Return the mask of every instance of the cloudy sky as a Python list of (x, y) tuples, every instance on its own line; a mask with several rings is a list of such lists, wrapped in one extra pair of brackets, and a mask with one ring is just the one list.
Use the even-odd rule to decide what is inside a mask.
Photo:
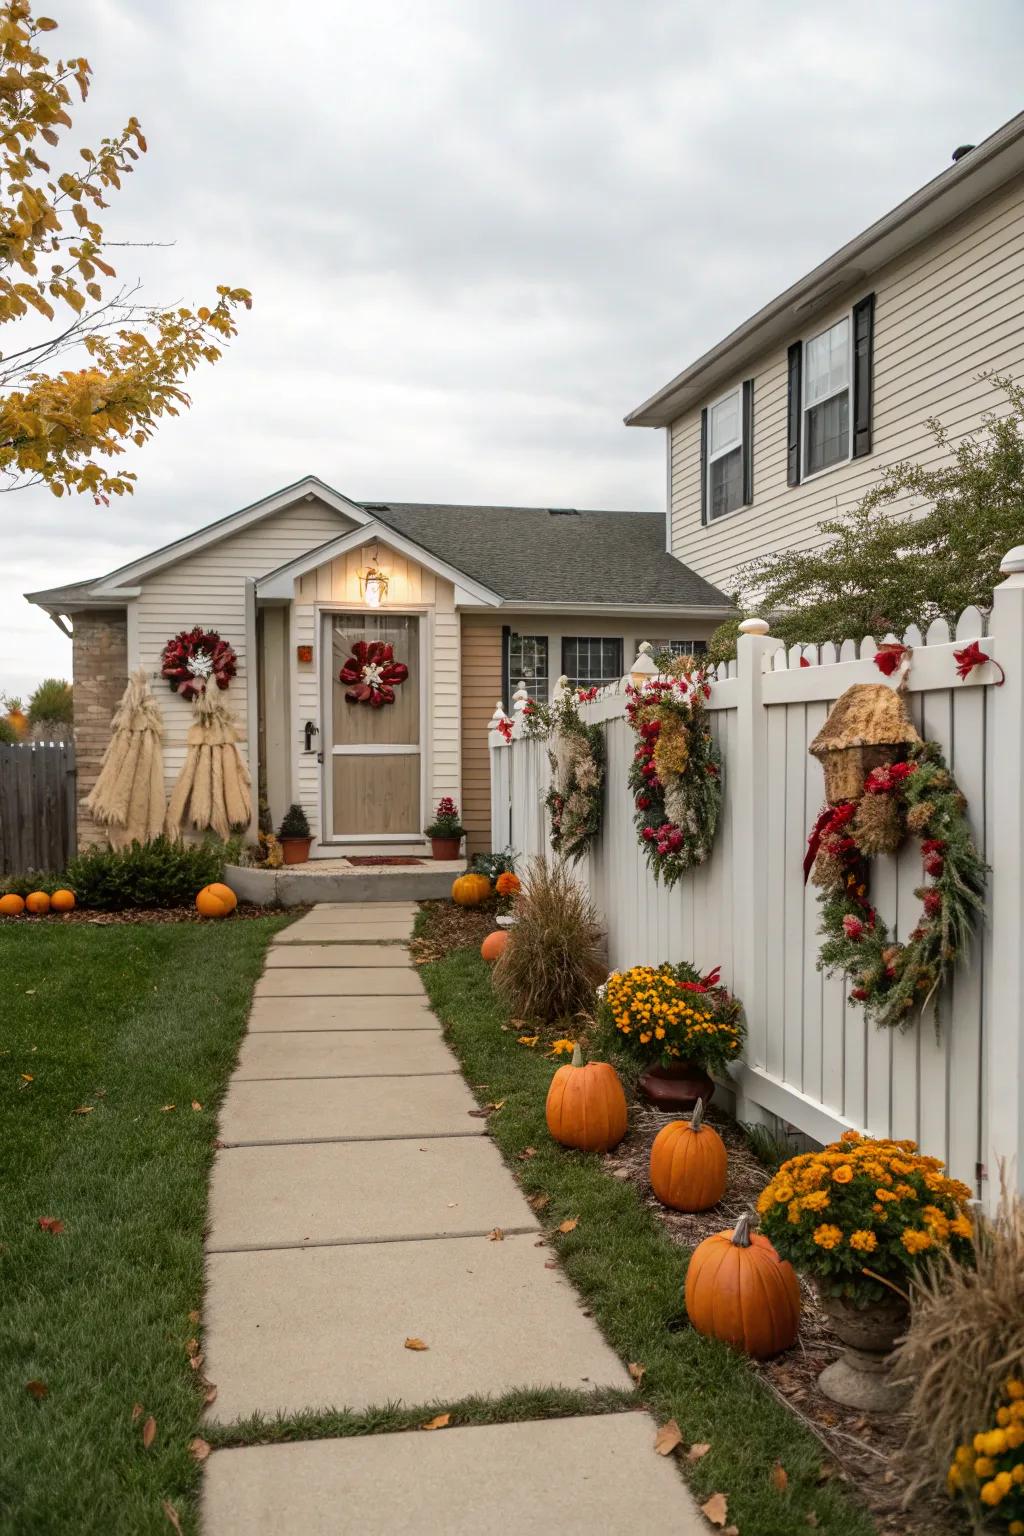
[(140, 474), (135, 497), (108, 510), (30, 490), (0, 497), (0, 692), (22, 693), (46, 674), (70, 674), (70, 645), (21, 592), (101, 573), (312, 471), (355, 498), (660, 508), (664, 496), (661, 434), (622, 427), (622, 415), (749, 313), (945, 166), (956, 144), (979, 141), (1023, 107), (1024, 11), (1017, 0), (867, 0), (841, 8), (804, 0), (731, 0), (715, 5), (659, 0), (308, 0), (300, 6), (257, 0), (47, 0), (53, 49), (90, 58), (95, 89), (66, 141), (74, 152), (138, 114), (151, 149), (105, 219), (111, 238), (174, 244), (120, 252), (119, 276), (142, 281), (149, 302), (204, 302), (219, 281), (250, 287), (255, 302), (226, 358), (194, 379), (193, 410), (124, 462)]

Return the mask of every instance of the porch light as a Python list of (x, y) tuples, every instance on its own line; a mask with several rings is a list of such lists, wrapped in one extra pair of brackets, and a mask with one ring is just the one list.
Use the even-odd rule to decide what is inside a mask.
[(652, 679), (659, 675), (658, 668), (653, 659), (653, 648), (650, 642), (645, 641), (640, 644), (637, 655), (632, 664), (629, 675), (629, 681), (635, 689), (639, 689)]
[(388, 577), (379, 565), (379, 550), (375, 544), (373, 556), (365, 572), (359, 579), (366, 605), (372, 608), (380, 608), (387, 594), (389, 581)]

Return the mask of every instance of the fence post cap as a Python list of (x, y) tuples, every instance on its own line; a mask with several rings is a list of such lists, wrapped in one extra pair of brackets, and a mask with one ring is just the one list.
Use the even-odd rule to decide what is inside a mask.
[(1000, 563), (1000, 571), (1006, 575), (1024, 573), (1024, 545), (1019, 545), (1010, 549), (1004, 556)]
[(751, 617), (742, 621), (739, 625), (739, 631), (740, 635), (761, 636), (767, 636), (770, 631), (770, 624), (765, 620), (758, 617)]

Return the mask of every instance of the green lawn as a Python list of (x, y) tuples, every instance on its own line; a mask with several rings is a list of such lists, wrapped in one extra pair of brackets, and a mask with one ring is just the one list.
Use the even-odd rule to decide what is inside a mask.
[[(188, 1341), (202, 1336), (194, 1312), (201, 1307), (203, 1230), (217, 1106), (233, 1064), (265, 946), (284, 918), (203, 925), (0, 925), (0, 1531), (12, 1532), (170, 1533), (164, 1500), (171, 1500), (186, 1530), (195, 1529), (191, 1498), (200, 1473), (188, 1447), (199, 1426), (201, 1387), (187, 1360)], [(146, 1450), (142, 1430), (149, 1414), (156, 1422), (155, 1440)], [(40, 1217), (63, 1222), (59, 1235), (39, 1228)], [(38, 1399), (25, 1387), (27, 1382), (43, 1382), (47, 1393)]]
[[(762, 1387), (743, 1359), (688, 1327), (682, 1298), (687, 1255), (668, 1236), (631, 1186), (602, 1172), (601, 1160), (556, 1147), (545, 1129), (544, 1102), (555, 1063), (516, 1043), (516, 1031), (501, 1032), (507, 1016), (491, 990), (489, 973), (475, 950), (466, 949), (424, 967), (421, 974), (467, 1076), (482, 1102), (504, 1102), (489, 1118), (490, 1131), (527, 1193), (550, 1196), (542, 1218), (553, 1226), (567, 1218), (578, 1217), (578, 1225), (568, 1236), (553, 1238), (566, 1269), (622, 1360), (643, 1365), (642, 1397), (660, 1423), (674, 1417), (687, 1443), (710, 1442), (712, 1450), (686, 1470), (699, 1502), (720, 1490), (728, 1496), (729, 1519), (750, 1536), (788, 1536), (811, 1527), (834, 1536), (871, 1536), (875, 1524), (822, 1469), (827, 1458), (820, 1444)], [(772, 1477), (777, 1463), (785, 1469), (789, 1486), (780, 1494)], [(527, 1146), (537, 1155), (520, 1158)]]

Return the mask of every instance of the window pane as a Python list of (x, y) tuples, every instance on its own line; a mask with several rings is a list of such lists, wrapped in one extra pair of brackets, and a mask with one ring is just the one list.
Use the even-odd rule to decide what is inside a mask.
[(734, 393), (711, 409), (710, 416), (710, 452), (712, 456), (740, 439), (740, 410), (738, 393)]
[(585, 688), (596, 686), (602, 687), (619, 680), (622, 675), (622, 640), (618, 638), (567, 638), (563, 639), (563, 670), (571, 686)]
[(805, 473), (810, 474), (847, 459), (850, 453), (849, 430), (849, 390), (806, 412), (806, 454)]
[(807, 342), (805, 348), (805, 405), (809, 407), (848, 386), (849, 380), (849, 319), (844, 319), (827, 331)]
[(709, 516), (713, 519), (734, 511), (742, 505), (743, 496), (742, 471), (742, 450), (738, 448), (711, 463), (709, 469)]
[(547, 701), (549, 692), (548, 641), (547, 636), (529, 636), (512, 633), (509, 637), (509, 665), (508, 670), (510, 691), (514, 691), (522, 681), (530, 698), (543, 702)]
[(706, 640), (690, 639), (671, 639), (651, 642), (655, 656), (662, 654), (668, 654), (673, 656), (694, 655), (704, 654), (707, 650), (707, 644)]

